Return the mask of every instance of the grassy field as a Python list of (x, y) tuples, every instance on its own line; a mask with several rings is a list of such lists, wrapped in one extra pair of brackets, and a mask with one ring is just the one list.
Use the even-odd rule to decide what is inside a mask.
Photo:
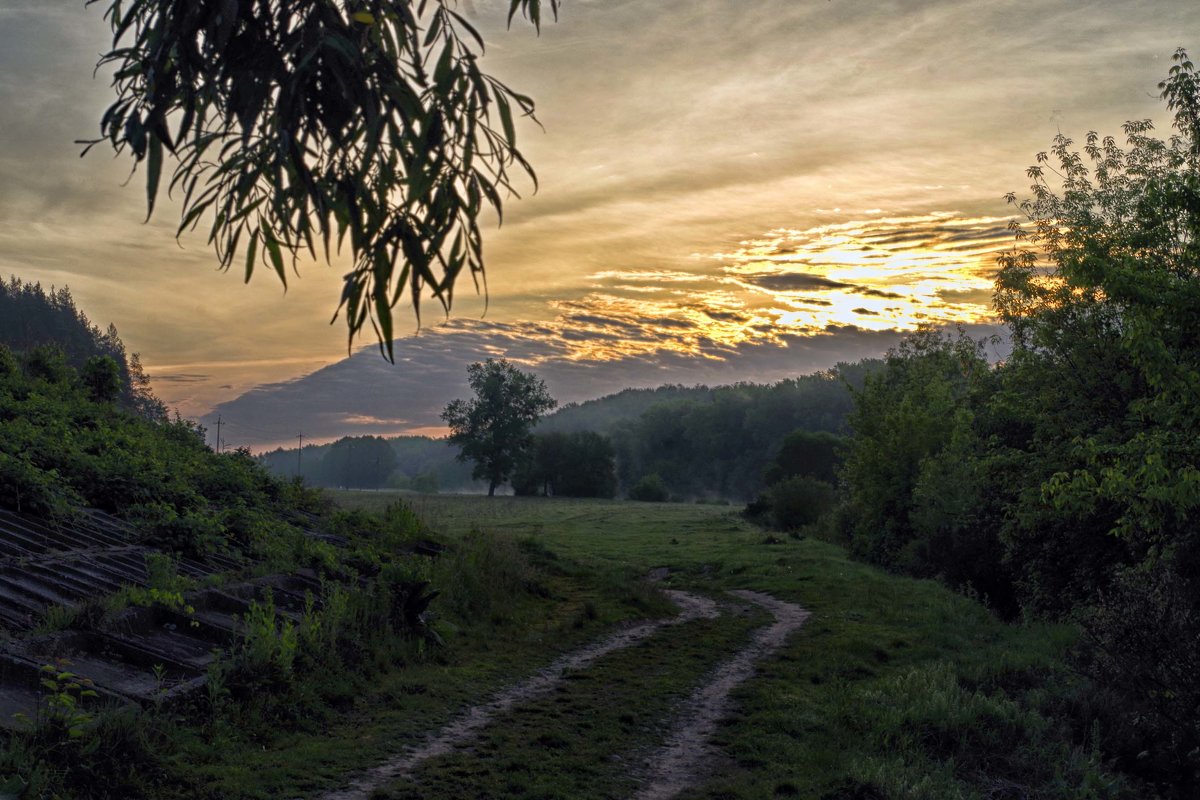
[(608, 653), (566, 674), (552, 690), (498, 714), (471, 744), (425, 761), (405, 777), (373, 792), (378, 800), (465, 798), (629, 798), (652, 773), (652, 757), (678, 725), (686, 700), (771, 620), (766, 611), (727, 592), (751, 589), (806, 607), (814, 616), (734, 692), (732, 710), (717, 728), (717, 752), (683, 798), (811, 798), (815, 800), (1090, 799), (1150, 796), (1113, 778), (1093, 751), (1105, 723), (1104, 706), (1067, 667), (1065, 657), (1077, 634), (1069, 627), (1004, 624), (980, 604), (931, 582), (893, 576), (849, 559), (842, 549), (826, 542), (770, 533), (746, 524), (730, 506), (340, 492), (332, 496), (344, 508), (375, 512), (403, 499), (427, 522), (424, 534), (449, 546), (437, 559), (411, 555), (413, 567), (440, 592), (432, 607), (441, 645), (409, 640), (338, 671), (297, 674), (294, 683), (260, 696), (199, 699), (186, 719), (169, 709), (114, 721), (104, 765), (128, 764), (130, 796), (149, 800), (318, 798), (427, 737), (462, 712), (549, 665), (558, 657), (642, 619), (667, 618), (675, 613), (660, 587), (684, 590), (716, 602), (721, 615), (660, 628), (636, 645)]
[[(596, 592), (588, 602), (615, 598), (653, 569), (668, 570), (664, 585), (721, 596), (726, 589), (755, 589), (804, 605), (815, 614), (798, 636), (736, 693), (737, 710), (721, 727), (719, 740), (727, 759), (686, 796), (710, 798), (1066, 798), (1143, 796), (1108, 774), (1090, 747), (1105, 716), (1063, 660), (1077, 633), (1069, 627), (1003, 624), (982, 605), (931, 582), (892, 576), (848, 559), (840, 548), (820, 541), (771, 535), (745, 524), (730, 507), (525, 498), (409, 495), (404, 497), (434, 530), (451, 539), (476, 531), (514, 536), (569, 575), (577, 590)], [(639, 764), (670, 728), (671, 708), (763, 620), (733, 616), (716, 623), (683, 627), (631, 650), (610, 655), (566, 686), (559, 696), (515, 711), (492, 728), (474, 750), (432, 760), (380, 797), (628, 797)], [(344, 492), (335, 496), (346, 507), (378, 509), (397, 498), (386, 493)], [(638, 606), (627, 602), (606, 605), (610, 619)], [(487, 654), (463, 650), (460, 658), (486, 660)], [(534, 665), (541, 652), (522, 662)]]

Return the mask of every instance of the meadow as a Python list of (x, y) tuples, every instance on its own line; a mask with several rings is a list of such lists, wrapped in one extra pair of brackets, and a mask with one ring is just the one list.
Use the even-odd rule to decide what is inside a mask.
[[(390, 697), (401, 706), (417, 695), (418, 705), (443, 704), (421, 722), (444, 718), (454, 703), (478, 697), (624, 618), (665, 612), (652, 598), (655, 586), (685, 589), (712, 596), (727, 611), (718, 618), (669, 629), (630, 649), (611, 654), (567, 680), (553, 695), (512, 709), (492, 722), (473, 746), (431, 759), (397, 782), (376, 792), (376, 797), (628, 797), (636, 789), (647, 758), (669, 734), (681, 701), (768, 619), (762, 611), (735, 602), (726, 591), (751, 588), (802, 605), (814, 614), (806, 626), (733, 695), (735, 711), (722, 721), (716, 738), (720, 755), (685, 798), (992, 798), (1005, 797), (1094, 798), (1143, 795), (1108, 773), (1093, 744), (1106, 721), (1103, 708), (1067, 664), (1077, 633), (1071, 626), (1004, 623), (976, 599), (955, 594), (935, 582), (896, 576), (849, 559), (840, 547), (811, 538), (769, 534), (742, 521), (735, 509), (726, 506), (467, 496), (404, 495), (404, 499), (445, 541), (515, 541), (541, 574), (553, 577), (557, 611), (517, 636), (512, 620), (495, 619), (504, 642), (480, 642), (481, 628), (447, 637), (448, 664), (412, 670), (402, 684), (436, 686), (437, 702), (425, 691)], [(388, 716), (405, 712), (365, 702), (351, 728), (367, 731), (370, 755), (382, 750), (377, 737), (387, 738)], [(378, 511), (398, 498), (386, 491), (333, 493), (344, 507)], [(421, 726), (404, 725), (410, 736)]]

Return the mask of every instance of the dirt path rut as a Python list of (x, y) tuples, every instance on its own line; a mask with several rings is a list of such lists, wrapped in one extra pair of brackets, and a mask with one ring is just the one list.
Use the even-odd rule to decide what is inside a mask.
[(634, 800), (667, 800), (694, 783), (716, 753), (711, 741), (718, 722), (728, 711), (731, 692), (753, 674), (756, 664), (781, 648), (790, 634), (800, 629), (810, 614), (798, 605), (778, 600), (766, 594), (748, 591), (733, 591), (733, 595), (764, 607), (776, 618), (774, 623), (756, 631), (750, 644), (721, 666), (688, 700), (673, 732), (663, 747), (649, 758), (646, 765), (645, 784), (634, 796)]
[(498, 714), (547, 693), (562, 681), (564, 671), (583, 668), (605, 655), (638, 644), (665, 626), (683, 624), (697, 619), (718, 617), (719, 613), (714, 602), (706, 598), (676, 590), (665, 590), (667, 595), (680, 607), (680, 613), (672, 618), (641, 623), (563, 656), (521, 683), (500, 692), (483, 704), (471, 707), (419, 746), (409, 750), (362, 775), (349, 786), (323, 795), (320, 800), (368, 800), (371, 792), (399, 778), (427, 759), (451, 752), (454, 747), (469, 740)]

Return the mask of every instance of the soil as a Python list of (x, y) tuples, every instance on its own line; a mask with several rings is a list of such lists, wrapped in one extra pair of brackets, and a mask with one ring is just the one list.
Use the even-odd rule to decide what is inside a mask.
[(729, 711), (730, 693), (753, 674), (756, 663), (778, 651), (789, 636), (801, 627), (810, 615), (800, 606), (778, 600), (766, 594), (748, 591), (733, 591), (733, 595), (763, 607), (775, 617), (774, 623), (757, 631), (749, 644), (714, 672), (686, 703), (665, 745), (646, 761), (645, 784), (634, 796), (634, 800), (667, 800), (693, 784), (719, 756), (711, 741), (719, 721)]
[[(711, 739), (719, 720), (728, 712), (731, 691), (751, 676), (757, 662), (777, 651), (789, 636), (801, 626), (810, 614), (800, 607), (758, 592), (734, 591), (734, 596), (765, 608), (776, 618), (774, 623), (757, 631), (750, 643), (710, 675), (684, 705), (664, 746), (647, 760), (643, 772), (644, 787), (634, 796), (639, 800), (670, 798), (695, 782), (715, 755)], [(676, 590), (664, 590), (681, 611), (674, 618), (639, 623), (561, 657), (525, 681), (500, 692), (480, 705), (471, 707), (421, 744), (362, 774), (347, 787), (323, 795), (321, 800), (369, 800), (372, 792), (405, 775), (427, 759), (451, 752), (454, 748), (468, 742), (498, 714), (552, 691), (562, 680), (565, 672), (583, 668), (605, 655), (635, 645), (667, 625), (677, 625), (700, 619), (713, 619), (719, 615), (717, 604), (708, 598)]]
[(500, 692), (484, 703), (469, 708), (420, 746), (405, 752), (362, 775), (349, 786), (324, 795), (321, 800), (368, 800), (373, 791), (402, 776), (427, 759), (448, 753), (455, 747), (470, 740), (497, 715), (517, 705), (547, 693), (562, 681), (565, 672), (582, 668), (610, 653), (639, 643), (666, 625), (676, 625), (703, 618), (715, 618), (719, 613), (714, 602), (706, 598), (680, 591), (666, 590), (666, 594), (680, 607), (680, 613), (676, 617), (635, 624), (599, 641), (580, 648), (556, 660), (525, 681)]

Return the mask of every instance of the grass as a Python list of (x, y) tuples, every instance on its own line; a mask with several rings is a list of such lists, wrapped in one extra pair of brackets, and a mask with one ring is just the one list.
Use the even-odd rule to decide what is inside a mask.
[[(826, 542), (765, 535), (727, 507), (527, 498), (404, 495), (438, 537), (454, 545), (423, 576), (444, 593), (433, 605), (446, 647), (431, 650), (412, 643), (345, 674), (316, 675), (276, 700), (232, 704), (206, 722), (155, 721), (170, 728), (170, 750), (143, 796), (162, 800), (288, 798), (318, 795), (417, 742), (461, 711), (630, 618), (664, 616), (671, 610), (645, 576), (657, 569), (666, 585), (728, 599), (726, 589), (754, 589), (800, 604), (814, 613), (805, 627), (734, 694), (735, 710), (718, 728), (722, 760), (685, 798), (800, 798), (819, 800), (1036, 798), (1076, 800), (1150, 796), (1111, 777), (1091, 747), (1106, 716), (1064, 662), (1077, 633), (1066, 626), (1004, 624), (981, 605), (933, 583), (894, 576), (849, 559), (843, 550)], [(628, 798), (648, 757), (665, 740), (680, 703), (767, 618), (758, 610), (665, 628), (636, 647), (612, 653), (567, 676), (554, 692), (501, 714), (471, 747), (426, 761), (412, 775), (377, 792), (378, 798)], [(395, 501), (397, 493), (341, 492), (334, 499), (347, 507), (378, 511)]]
[(766, 621), (760, 614), (752, 617), (730, 616), (665, 629), (651, 641), (605, 657), (587, 669), (572, 672), (552, 694), (517, 707), (495, 720), (471, 749), (428, 760), (407, 779), (376, 795), (395, 800), (460, 797), (628, 798), (635, 787), (634, 777), (644, 758), (662, 738), (672, 713), (700, 677), (715, 668), (727, 654), (743, 644), (754, 626)]
[(463, 706), (483, 701), (495, 691), (517, 681), (566, 650), (590, 640), (622, 619), (669, 612), (669, 605), (638, 580), (611, 575), (610, 581), (583, 582), (579, 571), (536, 546), (523, 545), (508, 537), (462, 536), (453, 552), (440, 558), (427, 577), (446, 593), (438, 601), (439, 618), (433, 624), (447, 642), (443, 649), (413, 648), (370, 666), (361, 674), (299, 687), (287, 701), (224, 715), (213, 726), (188, 728), (169, 772), (176, 795), (164, 788), (164, 796), (220, 799), (293, 797), (336, 787), (347, 774), (368, 768), (449, 721)]
[[(711, 506), (507, 498), (416, 496), (412, 504), (433, 526), (454, 534), (475, 527), (526, 536), (553, 552), (598, 573), (616, 570), (632, 575), (667, 566), (669, 585), (712, 592), (737, 588), (761, 590), (814, 611), (809, 624), (736, 695), (738, 710), (721, 729), (720, 743), (733, 760), (716, 777), (686, 796), (710, 798), (985, 798), (1008, 797), (1089, 798), (1146, 796), (1108, 774), (1091, 745), (1106, 717), (1064, 660), (1078, 633), (1070, 626), (1005, 624), (978, 603), (934, 583), (895, 576), (849, 559), (841, 548), (818, 540), (771, 537), (743, 522), (732, 509)], [(384, 499), (372, 493), (342, 493), (338, 502), (367, 509)], [(496, 783), (493, 796), (510, 796)], [(660, 649), (659, 658), (672, 659), (669, 650)], [(570, 792), (535, 796), (571, 797)]]

